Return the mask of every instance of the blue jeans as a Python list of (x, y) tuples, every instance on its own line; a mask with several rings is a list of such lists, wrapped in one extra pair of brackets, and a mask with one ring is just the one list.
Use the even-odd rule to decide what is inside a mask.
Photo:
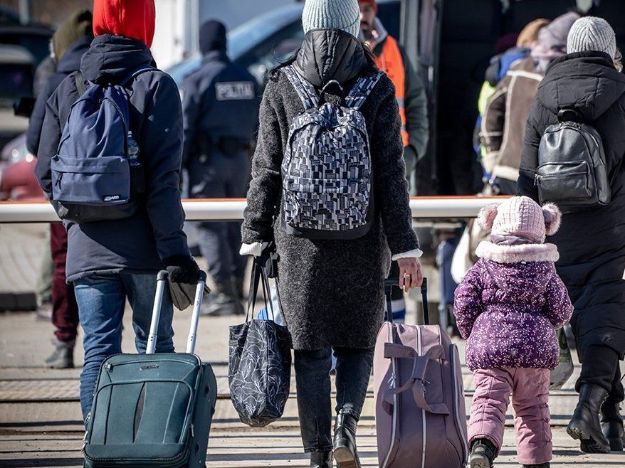
[[(140, 353), (145, 353), (149, 332), (153, 305), (156, 289), (156, 274), (133, 274), (124, 272), (114, 275), (96, 275), (79, 279), (74, 282), (74, 288), (79, 310), (80, 323), (83, 329), (84, 364), (80, 379), (80, 397), (83, 420), (87, 417), (92, 405), (97, 377), (102, 363), (108, 357), (122, 352), (122, 320), (127, 297), (133, 312), (133, 325), (136, 349)], [(173, 307), (168, 288), (165, 288), (159, 324), (156, 352), (174, 352), (172, 327)]]

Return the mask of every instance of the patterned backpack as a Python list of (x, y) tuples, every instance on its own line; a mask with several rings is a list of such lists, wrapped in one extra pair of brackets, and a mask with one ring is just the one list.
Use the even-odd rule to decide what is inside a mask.
[(282, 69), (302, 101), (305, 111), (294, 118), (290, 126), (287, 142), (287, 147), (282, 164), (283, 190), (283, 214), (287, 234), (316, 239), (354, 239), (366, 234), (372, 222), (373, 192), (372, 166), (369, 142), (365, 119), (359, 110), (381, 77), (381, 72), (357, 80), (341, 106), (326, 102), (320, 105), (320, 98), (313, 85), (301, 77), (291, 65)]

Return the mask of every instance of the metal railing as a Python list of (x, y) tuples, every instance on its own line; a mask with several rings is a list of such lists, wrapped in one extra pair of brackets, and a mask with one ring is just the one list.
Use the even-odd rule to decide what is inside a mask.
[[(480, 196), (468, 197), (461, 197), (452, 196), (448, 197), (411, 197), (410, 204), (413, 218), (422, 219), (446, 219), (469, 218), (475, 217), (481, 208), (491, 203), (499, 203), (507, 197), (484, 197)], [(246, 203), (246, 199), (198, 199), (188, 200), (184, 199), (182, 204), (186, 214), (186, 219), (190, 221), (233, 221), (242, 220)], [(46, 202), (0, 202), (0, 223), (19, 223), (52, 222), (59, 220), (50, 204)]]

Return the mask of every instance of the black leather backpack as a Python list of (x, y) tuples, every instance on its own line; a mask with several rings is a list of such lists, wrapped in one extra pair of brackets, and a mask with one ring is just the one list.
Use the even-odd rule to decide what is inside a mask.
[(608, 204), (611, 199), (611, 191), (602, 139), (594, 127), (584, 122), (579, 112), (574, 109), (569, 108), (558, 111), (558, 123), (548, 127), (541, 139), (538, 154), (538, 165), (535, 177), (540, 203), (553, 202), (565, 213)]

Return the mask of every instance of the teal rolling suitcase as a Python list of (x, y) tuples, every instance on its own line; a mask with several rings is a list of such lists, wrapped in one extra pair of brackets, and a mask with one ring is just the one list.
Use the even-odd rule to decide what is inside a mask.
[(102, 365), (98, 379), (92, 409), (87, 421), (84, 449), (84, 466), (89, 468), (120, 467), (146, 468), (151, 467), (185, 468), (189, 467), (202, 468), (205, 464), (209, 432), (216, 401), (216, 380), (210, 365), (202, 362), (194, 353), (199, 314), (206, 277), (203, 272), (196, 290), (191, 326), (186, 353), (154, 353), (162, 298), (167, 281), (167, 271), (159, 272), (151, 326), (146, 354), (122, 354), (109, 357)]

